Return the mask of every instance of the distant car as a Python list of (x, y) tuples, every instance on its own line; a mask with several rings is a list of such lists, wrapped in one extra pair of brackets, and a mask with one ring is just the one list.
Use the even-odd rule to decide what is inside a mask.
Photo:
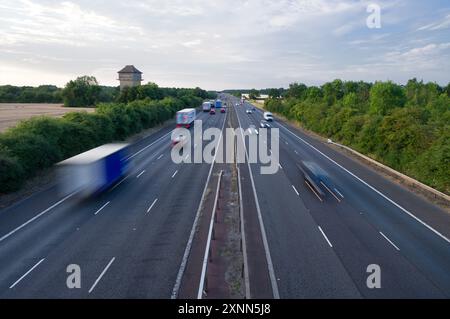
[(259, 133), (255, 126), (254, 125), (250, 125), (248, 130), (250, 134), (254, 134), (258, 135)]
[(260, 127), (263, 128), (271, 128), (271, 125), (266, 121), (261, 121), (260, 123)]
[(273, 114), (270, 112), (264, 112), (264, 115), (263, 116), (265, 120), (270, 122), (273, 121)]
[(211, 109), (209, 114), (211, 115), (215, 115), (216, 113), (217, 112), (213, 109)]
[(236, 107), (240, 106), (240, 103), (236, 103), (235, 105)]
[(222, 108), (221, 109), (221, 113), (225, 113), (226, 111), (224, 107)]
[(247, 109), (246, 112), (248, 114), (252, 114), (253, 113), (251, 109)]

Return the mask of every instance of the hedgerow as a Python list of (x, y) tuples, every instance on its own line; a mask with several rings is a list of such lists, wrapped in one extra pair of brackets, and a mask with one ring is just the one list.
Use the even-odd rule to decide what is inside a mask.
[(69, 113), (60, 118), (52, 118), (44, 116), (32, 118), (21, 122), (15, 127), (9, 129), (0, 135), (0, 193), (7, 193), (18, 189), (28, 178), (32, 177), (40, 170), (47, 168), (60, 161), (79, 153), (109, 142), (123, 140), (131, 135), (159, 124), (173, 117), (177, 110), (187, 107), (196, 107), (201, 104), (202, 98), (191, 95), (184, 95), (180, 97), (166, 97), (160, 100), (152, 100), (148, 98), (127, 103), (100, 103), (94, 113), (80, 112)]
[(389, 82), (377, 82), (373, 84), (362, 82), (346, 82), (336, 80), (319, 87), (308, 87), (303, 84), (293, 83), (283, 95), (283, 99), (275, 98), (269, 99), (265, 105), (266, 109), (283, 115), (298, 122), (307, 129), (313, 131), (349, 146), (395, 169), (450, 195), (450, 84), (446, 87), (441, 87), (435, 83), (424, 83), (413, 78), (404, 86)]

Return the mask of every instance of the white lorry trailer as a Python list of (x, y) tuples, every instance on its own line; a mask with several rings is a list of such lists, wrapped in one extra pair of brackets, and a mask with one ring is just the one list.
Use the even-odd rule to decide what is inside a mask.
[(176, 115), (176, 127), (181, 127), (190, 128), (194, 121), (196, 117), (196, 110), (193, 108), (187, 108), (189, 109), (184, 109), (177, 112)]
[(207, 101), (209, 102), (205, 102), (202, 104), (202, 108), (203, 112), (209, 112), (211, 109), (211, 102)]

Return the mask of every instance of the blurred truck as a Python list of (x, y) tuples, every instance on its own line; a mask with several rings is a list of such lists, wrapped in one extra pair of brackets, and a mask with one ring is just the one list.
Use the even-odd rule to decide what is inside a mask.
[(209, 102), (204, 102), (202, 105), (203, 112), (209, 112), (211, 109), (211, 102), (207, 101)]
[(128, 154), (128, 144), (107, 144), (90, 150), (58, 163), (59, 190), (61, 195), (65, 196), (74, 193), (82, 197), (89, 197), (100, 193), (107, 189), (126, 176), (131, 168), (130, 161)]
[(222, 101), (219, 99), (215, 101), (215, 108), (221, 108), (222, 106)]
[(176, 127), (181, 127), (190, 128), (190, 127), (194, 121), (196, 116), (196, 110), (192, 108), (187, 108), (189, 109), (184, 109), (177, 112), (176, 115)]

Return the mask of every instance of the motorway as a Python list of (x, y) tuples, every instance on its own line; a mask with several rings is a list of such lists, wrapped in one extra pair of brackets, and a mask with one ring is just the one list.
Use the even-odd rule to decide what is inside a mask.
[[(71, 198), (58, 202), (56, 188), (49, 189), (0, 212), (0, 298), (170, 298), (173, 290), (204, 187), (210, 172), (211, 164), (174, 164), (171, 159), (170, 133), (173, 127), (168, 127), (132, 146), (134, 168), (128, 178), (111, 190), (92, 200), (80, 202)], [(68, 289), (66, 283), (69, 274), (65, 271), (70, 264), (79, 265), (81, 270), (81, 289)], [(198, 119), (203, 121), (203, 127), (222, 127), (226, 116), (218, 113), (215, 117), (200, 112)]]
[[(239, 164), (242, 174), (242, 199), (244, 203), (251, 297), (284, 298), (450, 298), (450, 215), (363, 165), (281, 121), (277, 118), (272, 125), (280, 131), (280, 168), (276, 174), (260, 175), (261, 163)], [(172, 127), (167, 127), (131, 146), (134, 163), (133, 172), (122, 182), (100, 196), (81, 202), (71, 198), (58, 198), (56, 186), (36, 194), (0, 212), (0, 298), (172, 298), (183, 277), (183, 266), (186, 262), (202, 199), (215, 165), (207, 164), (174, 164), (171, 159), (170, 134)], [(259, 109), (249, 115), (244, 111), (252, 106), (247, 103), (232, 108), (227, 114), (198, 114), (205, 127), (224, 128), (226, 116), (235, 116), (235, 125), (246, 129), (251, 125), (258, 127), (263, 114)], [(321, 168), (330, 182), (323, 198), (319, 198), (306, 184), (297, 166), (302, 161), (309, 161)], [(78, 264), (81, 270), (81, 289), (68, 289), (66, 283), (68, 275), (67, 265)], [(381, 289), (367, 288), (367, 266), (374, 264), (381, 268)], [(228, 95), (221, 98), (234, 105), (239, 100)]]
[[(257, 199), (266, 232), (275, 280), (272, 284), (281, 298), (450, 298), (450, 215), (401, 187), (394, 184), (373, 171), (277, 119), (271, 126), (279, 129), (280, 137), (279, 172), (273, 175), (260, 175), (260, 164), (251, 164)], [(321, 199), (309, 188), (297, 166), (302, 161), (314, 162), (329, 179), (328, 190), (322, 186), (325, 196)], [(257, 109), (251, 115), (245, 112), (252, 105), (245, 103), (244, 107), (236, 107), (241, 126), (245, 129), (252, 125), (258, 127), (263, 117), (262, 111)], [(379, 265), (381, 270), (381, 289), (371, 289), (367, 288), (367, 267), (373, 264)]]

